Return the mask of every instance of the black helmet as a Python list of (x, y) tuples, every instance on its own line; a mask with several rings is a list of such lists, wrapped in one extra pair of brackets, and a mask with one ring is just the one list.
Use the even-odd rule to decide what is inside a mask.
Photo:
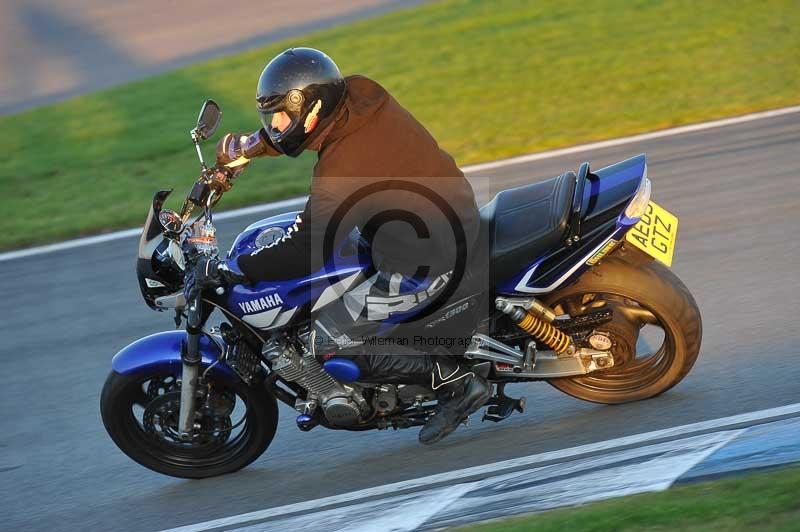
[[(257, 106), (263, 126), (274, 146), (286, 155), (296, 157), (313, 141), (314, 137), (326, 128), (334, 118), (344, 99), (345, 89), (345, 82), (336, 64), (323, 52), (310, 48), (292, 48), (285, 51), (270, 61), (261, 74), (257, 89)], [(290, 119), (290, 124), (282, 131), (272, 127), (272, 116), (279, 112), (286, 112)]]

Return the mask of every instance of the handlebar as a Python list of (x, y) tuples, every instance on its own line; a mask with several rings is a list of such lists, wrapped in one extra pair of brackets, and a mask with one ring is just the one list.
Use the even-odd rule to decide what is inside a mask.
[(198, 179), (193, 186), (186, 198), (181, 209), (180, 216), (184, 224), (188, 221), (195, 207), (203, 208), (207, 210), (215, 206), (224, 193), (230, 190), (233, 186), (233, 179), (235, 175), (232, 171), (224, 167), (212, 167), (203, 171)]

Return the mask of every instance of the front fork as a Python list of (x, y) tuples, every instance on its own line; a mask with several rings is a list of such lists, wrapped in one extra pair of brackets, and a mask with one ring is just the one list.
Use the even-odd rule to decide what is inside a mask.
[(181, 351), (182, 369), (181, 398), (179, 408), (178, 427), (181, 439), (190, 440), (194, 429), (195, 406), (197, 395), (199, 370), (201, 359), (199, 347), (200, 336), (202, 332), (202, 321), (201, 300), (198, 294), (187, 302), (187, 340)]

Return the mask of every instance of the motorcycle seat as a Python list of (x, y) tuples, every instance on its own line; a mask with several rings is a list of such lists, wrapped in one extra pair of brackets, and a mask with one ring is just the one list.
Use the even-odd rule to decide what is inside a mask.
[(561, 245), (566, 235), (576, 180), (575, 172), (567, 172), (557, 177), (541, 182), (501, 191), (488, 203), (480, 209), (482, 239), (489, 247), (491, 278), (495, 280), (509, 277), (516, 274), (549, 251)]

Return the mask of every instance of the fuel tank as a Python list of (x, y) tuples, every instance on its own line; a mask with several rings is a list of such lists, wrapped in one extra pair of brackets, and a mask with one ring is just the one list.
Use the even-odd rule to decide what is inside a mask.
[[(306, 277), (291, 278), (291, 272), (287, 272), (287, 280), (258, 283), (254, 285), (235, 285), (227, 292), (225, 305), (226, 310), (257, 330), (269, 330), (285, 326), (332, 301), (358, 279), (368, 263), (356, 253), (358, 234), (356, 230), (337, 251), (335, 261)], [(277, 244), (285, 236), (297, 228), (295, 224), (299, 212), (288, 212), (264, 219), (252, 224), (239, 234), (227, 254), (227, 262), (232, 269), (237, 269), (236, 260), (240, 255), (253, 253), (262, 248)]]

